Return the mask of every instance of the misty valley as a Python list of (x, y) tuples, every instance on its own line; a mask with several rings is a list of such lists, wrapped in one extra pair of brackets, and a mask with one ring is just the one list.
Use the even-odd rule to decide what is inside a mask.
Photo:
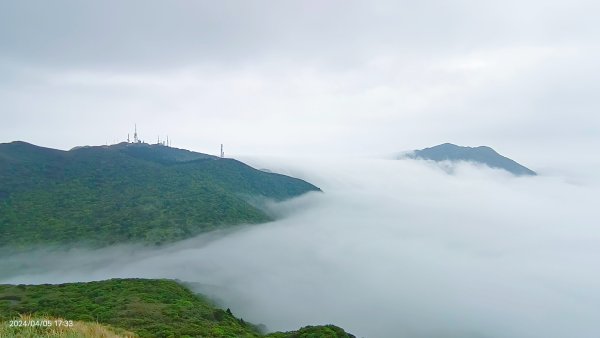
[[(18, 252), (28, 257), (39, 248), (53, 248), (70, 257), (76, 250), (101, 248), (113, 245), (138, 245), (140, 249), (190, 238), (205, 232), (227, 229), (235, 225), (265, 223), (274, 219), (257, 206), (265, 201), (279, 201), (320, 189), (304, 181), (283, 175), (256, 170), (238, 161), (185, 150), (170, 147), (165, 144), (150, 145), (136, 140), (137, 141), (97, 147), (77, 147), (68, 152), (40, 147), (22, 142), (0, 144), (0, 177), (2, 196), (0, 208), (0, 245), (4, 258)], [(181, 283), (159, 279), (111, 279), (103, 282), (60, 284), (53, 286), (0, 285), (0, 318), (10, 323), (1, 327), (0, 335), (43, 335), (67, 318), (66, 334), (72, 329), (83, 335), (87, 330), (123, 336), (158, 337), (300, 337), (319, 336), (354, 337), (333, 325), (306, 327), (294, 332), (267, 334), (267, 327), (255, 325), (233, 316), (231, 310), (224, 311), (200, 294), (194, 294)], [(22, 272), (22, 265), (3, 267), (1, 275)], [(89, 323), (94, 321), (103, 325), (96, 327)], [(70, 269), (72, 265), (63, 261)]]
[[(523, 314), (533, 310), (543, 301), (556, 317), (586, 303), (568, 303), (568, 296), (538, 285), (579, 285), (580, 280), (570, 276), (584, 276), (590, 272), (570, 263), (586, 257), (586, 248), (573, 252), (560, 251), (563, 242), (579, 239), (591, 225), (593, 190), (542, 175), (529, 175), (530, 170), (486, 147), (469, 148), (446, 144), (386, 159), (326, 158), (247, 159), (251, 166), (240, 161), (166, 146), (124, 142), (110, 146), (78, 147), (66, 152), (19, 142), (0, 144), (0, 252), (0, 312), (3, 336), (26, 334), (32, 336), (48, 334), (53, 327), (57, 338), (66, 334), (126, 337), (432, 337), (480, 337), (521, 336), (534, 325)], [(489, 334), (489, 325), (509, 321), (515, 325), (494, 328), (495, 335)], [(541, 337), (557, 329), (550, 326), (536, 326)], [(575, 209), (578, 215), (569, 228), (562, 227)], [(567, 270), (555, 270), (557, 261)], [(577, 197), (565, 202), (562, 195)], [(63, 320), (72, 325), (57, 327)]]

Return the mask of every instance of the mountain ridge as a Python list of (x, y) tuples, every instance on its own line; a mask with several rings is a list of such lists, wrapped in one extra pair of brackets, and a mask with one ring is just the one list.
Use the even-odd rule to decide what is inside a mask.
[(492, 148), (488, 146), (480, 146), (472, 147), (460, 146), (450, 143), (445, 143), (435, 146), (414, 151), (400, 157), (402, 158), (431, 160), (436, 162), (447, 161), (455, 162), (460, 161), (472, 162), (482, 164), (492, 168), (502, 169), (511, 173), (517, 176), (537, 176), (536, 172), (524, 166), (513, 160), (498, 153)]
[(199, 233), (240, 224), (253, 224), (271, 221), (271, 217), (247, 201), (246, 196), (259, 196), (280, 201), (312, 191), (322, 191), (317, 187), (300, 179), (279, 174), (262, 172), (234, 159), (225, 158), (159, 145), (149, 145), (143, 143), (80, 147), (67, 151), (41, 147), (24, 142), (0, 143), (0, 247), (8, 245), (89, 243), (105, 245), (123, 242), (141, 242), (157, 244), (191, 237)]

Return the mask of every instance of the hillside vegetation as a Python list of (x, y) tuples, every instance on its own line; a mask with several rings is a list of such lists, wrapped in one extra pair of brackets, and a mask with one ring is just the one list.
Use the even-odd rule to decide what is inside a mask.
[(124, 329), (120, 329), (98, 323), (78, 321), (73, 321), (69, 323), (63, 318), (44, 316), (21, 315), (15, 319), (19, 321), (29, 323), (46, 323), (46, 325), (32, 326), (18, 326), (10, 322), (13, 320), (0, 321), (0, 337), (38, 338), (134, 338), (139, 336)]
[[(0, 285), (0, 321), (4, 327), (1, 332), (16, 332), (18, 336), (34, 329), (28, 328), (7, 328), (6, 323), (12, 319), (25, 318), (62, 318), (75, 321), (80, 329), (87, 327), (108, 331), (118, 336), (130, 336), (131, 332), (140, 337), (262, 337), (285, 338), (347, 338), (354, 337), (334, 325), (305, 327), (297, 331), (272, 333), (265, 336), (256, 326), (234, 316), (231, 311), (219, 309), (203, 296), (196, 294), (177, 282), (169, 280), (125, 279), (114, 279), (104, 281), (50, 285)], [(72, 331), (62, 330), (57, 337), (71, 337)], [(42, 334), (49, 333), (51, 328), (36, 328), (37, 332)]]
[(284, 200), (311, 191), (320, 191), (317, 187), (299, 179), (257, 170), (239, 161), (158, 145), (124, 143), (102, 147), (82, 147), (67, 151), (44, 148), (21, 142), (0, 144), (0, 246), (26, 247), (37, 244), (82, 245), (101, 246), (124, 242), (138, 242), (157, 244), (187, 238), (199, 233), (238, 224), (252, 224), (270, 221), (270, 217), (247, 201), (247, 196), (259, 196), (276, 200)]

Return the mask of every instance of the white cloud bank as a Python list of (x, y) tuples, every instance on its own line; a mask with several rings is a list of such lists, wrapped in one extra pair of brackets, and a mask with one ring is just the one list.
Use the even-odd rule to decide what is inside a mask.
[(317, 161), (304, 160), (283, 166), (274, 161), (255, 159), (255, 165), (304, 177), (323, 188), (325, 194), (311, 194), (273, 207), (273, 211), (285, 215), (281, 220), (267, 224), (242, 228), (225, 236), (205, 235), (161, 249), (120, 247), (102, 250), (6, 257), (0, 260), (0, 282), (33, 283), (79, 281), (117, 277), (164, 277), (202, 283), (201, 291), (209, 293), (246, 320), (263, 323), (273, 330), (287, 330), (310, 324), (334, 323), (361, 337), (596, 337), (600, 335), (600, 289), (598, 263), (600, 256), (597, 199), (599, 188), (598, 181), (590, 177), (576, 185), (558, 177), (515, 178), (501, 171), (460, 165), (453, 176), (424, 162), (363, 159), (324, 159)]

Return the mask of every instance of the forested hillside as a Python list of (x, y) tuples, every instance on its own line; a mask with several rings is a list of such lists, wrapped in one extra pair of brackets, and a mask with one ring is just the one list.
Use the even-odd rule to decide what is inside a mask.
[(261, 196), (277, 200), (282, 200), (320, 189), (302, 180), (257, 170), (239, 161), (158, 145), (123, 143), (112, 146), (94, 147), (81, 147), (66, 151), (44, 148), (21, 142), (0, 144), (0, 246), (26, 247), (37, 244), (84, 245), (101, 246), (125, 242), (138, 242), (157, 244), (186, 238), (202, 232), (238, 224), (251, 224), (269, 221), (270, 217), (246, 201), (247, 196)]
[[(122, 279), (113, 279), (104, 281), (50, 285), (0, 285), (0, 322), (6, 323), (25, 314), (29, 315), (33, 314), (35, 318), (58, 318), (81, 322), (95, 322), (119, 329), (132, 332), (141, 337), (264, 337), (264, 333), (257, 326), (235, 317), (229, 309), (224, 310), (216, 307), (207, 299), (172, 280)], [(320, 338), (352, 338), (344, 330), (332, 325), (301, 328), (297, 331), (273, 333), (265, 336), (277, 338)], [(19, 330), (13, 329), (17, 334)]]

